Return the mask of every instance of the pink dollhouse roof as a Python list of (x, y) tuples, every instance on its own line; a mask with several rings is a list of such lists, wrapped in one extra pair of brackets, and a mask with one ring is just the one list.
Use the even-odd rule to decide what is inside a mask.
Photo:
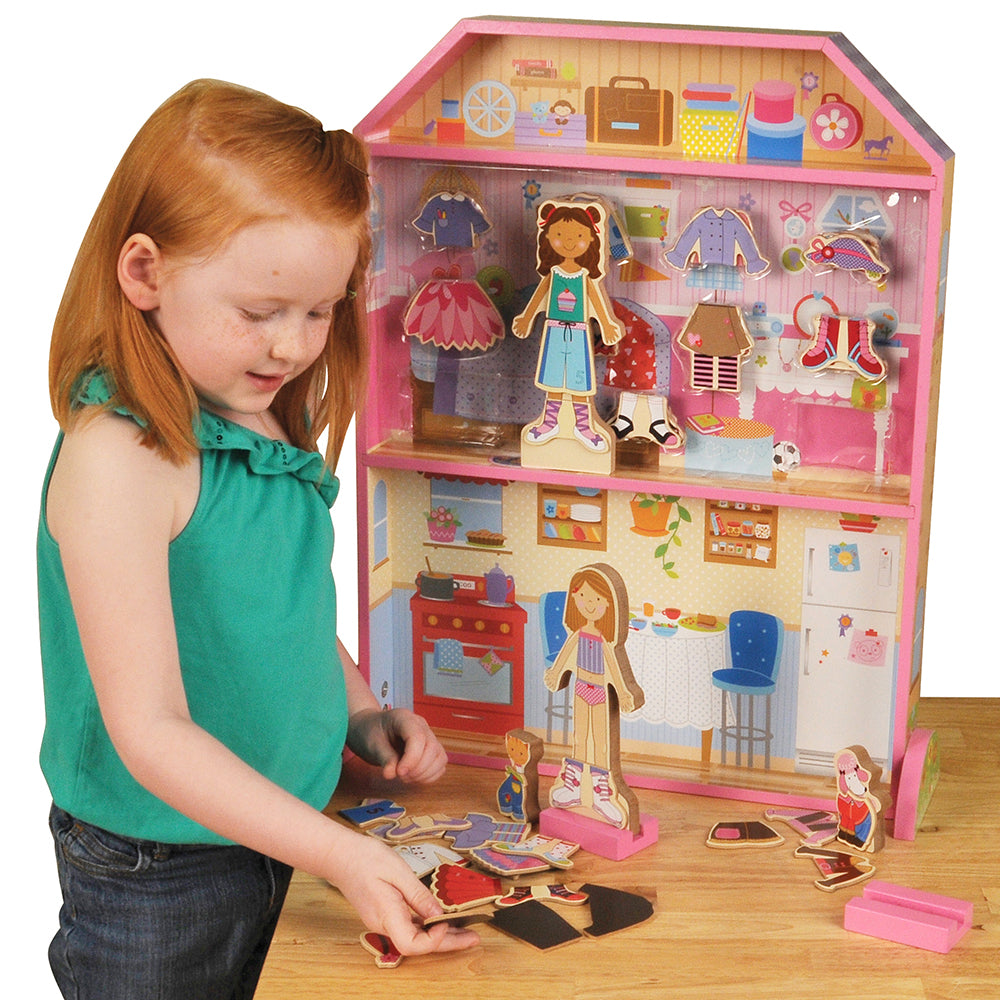
[[(537, 162), (557, 152), (560, 164), (575, 165), (572, 156), (627, 156), (671, 161), (708, 159), (735, 162), (745, 157), (746, 121), (763, 106), (764, 84), (780, 80), (791, 86), (788, 125), (806, 124), (802, 165), (822, 169), (864, 168), (909, 175), (931, 174), (952, 157), (951, 151), (850, 42), (840, 33), (489, 17), (461, 20), (359, 124), (356, 131), (374, 147), (391, 144), (396, 155), (407, 155), (404, 149), (436, 147), (443, 158), (467, 159), (469, 149), (489, 149), (495, 163), (525, 148), (519, 126), (525, 116), (540, 116), (558, 99), (594, 127), (596, 99), (629, 101), (635, 95), (615, 93), (632, 88), (648, 90), (645, 97), (673, 102), (663, 113), (668, 135), (645, 145), (614, 148), (590, 135), (573, 150), (542, 147)], [(685, 145), (685, 127), (715, 106), (690, 99), (692, 83), (724, 90), (732, 103), (723, 105), (735, 124), (733, 139), (724, 154), (703, 155)], [(813, 120), (824, 114), (834, 140), (824, 141)], [(485, 106), (489, 120), (484, 130), (474, 125), (473, 113)], [(836, 133), (845, 123), (855, 129), (855, 135)], [(783, 127), (780, 121), (768, 127), (780, 135)], [(770, 123), (775, 110), (763, 115)]]

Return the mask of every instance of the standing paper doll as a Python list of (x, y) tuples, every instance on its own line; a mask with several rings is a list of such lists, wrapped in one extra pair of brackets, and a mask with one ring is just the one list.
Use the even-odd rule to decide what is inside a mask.
[(517, 821), (535, 823), (539, 815), (538, 784), (538, 763), (545, 751), (542, 739), (527, 731), (522, 729), (508, 732), (505, 736), (505, 748), (508, 759), (504, 779), (497, 791), (497, 800), (500, 813)]
[(886, 810), (892, 799), (881, 783), (881, 768), (874, 763), (864, 747), (856, 745), (841, 750), (834, 756), (834, 765), (837, 776), (837, 798), (838, 824), (837, 841), (855, 850), (870, 852), (879, 850), (884, 846), (885, 836), (883, 823)]
[[(587, 463), (586, 455), (610, 455), (612, 436), (595, 411), (594, 400), (597, 390), (594, 357), (594, 332), (608, 346), (616, 344), (624, 334), (602, 286), (606, 254), (606, 211), (601, 203), (566, 200), (549, 200), (540, 205), (538, 217), (537, 269), (542, 278), (524, 311), (512, 320), (512, 332), (521, 339), (530, 335), (536, 317), (544, 316), (535, 383), (547, 394), (542, 416), (522, 433), (522, 462), (532, 467), (564, 468), (570, 471), (590, 471), (597, 467)], [(562, 458), (559, 450), (549, 450), (543, 459), (536, 447), (566, 436), (582, 447), (582, 457)], [(572, 407), (571, 419), (560, 422), (564, 404)]]
[(545, 686), (554, 691), (566, 686), (574, 674), (573, 755), (564, 759), (550, 796), (551, 806), (584, 812), (616, 827), (638, 832), (639, 820), (638, 803), (621, 776), (619, 757), (619, 711), (633, 712), (644, 704), (644, 692), (635, 680), (624, 648), (628, 627), (628, 596), (619, 572), (604, 564), (595, 564), (578, 569), (570, 582), (564, 620), (569, 635), (551, 667), (544, 673)]

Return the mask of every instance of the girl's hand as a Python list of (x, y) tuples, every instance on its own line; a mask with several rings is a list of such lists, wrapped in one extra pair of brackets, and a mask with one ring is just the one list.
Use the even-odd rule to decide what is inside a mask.
[(367, 762), (381, 768), (382, 776), (387, 780), (399, 779), (411, 783), (432, 783), (443, 775), (447, 762), (446, 752), (423, 718), (406, 709), (389, 710), (364, 709), (351, 715), (348, 729), (347, 744), (351, 751)]
[(387, 936), (404, 956), (466, 949), (479, 943), (479, 936), (473, 931), (454, 927), (442, 921), (424, 930), (422, 921), (443, 912), (440, 904), (401, 858), (378, 840), (360, 834), (352, 836), (360, 843), (339, 856), (338, 871), (328, 880), (338, 887), (369, 929)]

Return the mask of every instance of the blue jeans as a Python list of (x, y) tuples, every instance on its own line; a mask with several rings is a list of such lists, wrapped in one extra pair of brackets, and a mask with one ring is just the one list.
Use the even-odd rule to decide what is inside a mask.
[(291, 877), (291, 868), (240, 846), (172, 845), (127, 839), (79, 821), (53, 805), (50, 818), (63, 897), (59, 929), (49, 947), (49, 963), (64, 997), (74, 1000), (248, 1000), (253, 996)]

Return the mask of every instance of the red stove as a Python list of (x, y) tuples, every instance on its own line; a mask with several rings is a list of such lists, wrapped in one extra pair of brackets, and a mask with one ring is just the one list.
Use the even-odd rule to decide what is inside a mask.
[(436, 728), (500, 736), (524, 725), (524, 632), (527, 611), (516, 603), (513, 587), (502, 604), (487, 602), (484, 577), (456, 575), (454, 596), (449, 600), (437, 600), (415, 593), (411, 600), (414, 683), (414, 710)]

